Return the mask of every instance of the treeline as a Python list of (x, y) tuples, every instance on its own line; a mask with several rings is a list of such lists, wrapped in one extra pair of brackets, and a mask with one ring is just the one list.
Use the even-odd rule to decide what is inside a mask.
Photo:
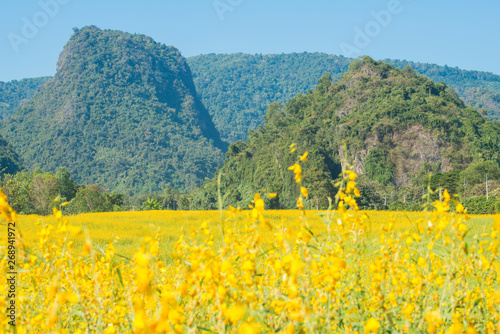
[(188, 195), (167, 186), (162, 193), (152, 193), (144, 195), (132, 194), (123, 194), (115, 192), (110, 192), (104, 187), (98, 184), (82, 185), (78, 184), (72, 179), (69, 171), (63, 167), (58, 167), (56, 173), (46, 172), (38, 168), (32, 171), (23, 170), (14, 174), (5, 173), (0, 181), (0, 187), (7, 197), (10, 204), (14, 210), (20, 214), (30, 214), (47, 215), (52, 214), (54, 207), (61, 208), (65, 214), (73, 214), (99, 212), (133, 211), (140, 210), (188, 210), (190, 201)]
[[(80, 185), (75, 182), (66, 168), (59, 167), (55, 174), (37, 169), (31, 172), (24, 170), (15, 174), (5, 174), (0, 182), (0, 187), (8, 197), (12, 207), (20, 214), (30, 214), (47, 215), (52, 214), (52, 207), (61, 207), (65, 214), (150, 210), (197, 210), (218, 209), (218, 187), (211, 188), (210, 199), (206, 199), (207, 193), (202, 196), (199, 190), (184, 193), (167, 186), (163, 192), (138, 195), (129, 195), (112, 192), (97, 184)], [(384, 186), (365, 175), (358, 177), (358, 187), (362, 196), (358, 199), (360, 209), (365, 210), (420, 211), (425, 208), (433, 210), (428, 204), (441, 198), (445, 189), (466, 207), (470, 214), (488, 214), (500, 212), (500, 168), (496, 162), (486, 161), (473, 164), (463, 171), (457, 170), (426, 175), (414, 180), (412, 186), (398, 187), (392, 185)], [(234, 198), (222, 193), (223, 206), (226, 210), (229, 205), (245, 209), (249, 203), (240, 200), (242, 196)], [(266, 206), (271, 209), (287, 209), (276, 200), (265, 198)], [(319, 198), (305, 200), (306, 209), (320, 209)], [(248, 192), (260, 191), (249, 186)], [(333, 184), (339, 180), (332, 180)]]
[(394, 185), (382, 186), (378, 183), (371, 180), (365, 175), (359, 178), (359, 187), (362, 194), (360, 208), (371, 210), (410, 211), (420, 211), (425, 208), (434, 209), (429, 204), (434, 201), (442, 198), (445, 189), (458, 201), (464, 204), (470, 214), (488, 214), (500, 212), (500, 169), (497, 163), (493, 161), (482, 161), (471, 165), (463, 171), (455, 170), (447, 172), (438, 172), (434, 174), (421, 175), (413, 180), (411, 185), (403, 187), (395, 187)]
[(38, 168), (31, 172), (24, 170), (15, 174), (5, 174), (0, 182), (0, 186), (7, 197), (13, 209), (22, 214), (32, 214), (47, 215), (52, 213), (53, 207), (63, 206), (66, 213), (70, 214), (75, 213), (114, 211), (119, 211), (123, 205), (124, 195), (115, 193), (107, 193), (103, 187), (97, 184), (85, 186), (79, 185), (72, 179), (69, 171), (66, 168), (58, 167), (56, 173), (45, 172)]

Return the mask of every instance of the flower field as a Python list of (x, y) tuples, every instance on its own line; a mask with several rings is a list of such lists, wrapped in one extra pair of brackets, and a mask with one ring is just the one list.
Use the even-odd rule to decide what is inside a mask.
[[(324, 212), (302, 210), (308, 189), (301, 187), (296, 211), (266, 211), (260, 194), (256, 193), (249, 210), (184, 212), (158, 211), (88, 214), (66, 217), (55, 207), (53, 217), (18, 216), (11, 210), (5, 197), (1, 197), (2, 225), (16, 222), (17, 310), (17, 333), (271, 333), (383, 333), (500, 333), (500, 276), (499, 249), (500, 215), (469, 217), (458, 202), (456, 212), (449, 212), (452, 200), (446, 191), (442, 201), (433, 202), (434, 211), (418, 213), (363, 212), (356, 209), (356, 174), (346, 171), (335, 209)], [(10, 331), (6, 310), (9, 301), (5, 292), (0, 297), (2, 317), (1, 330)], [(2, 233), (2, 275), (8, 271), (7, 233)], [(2, 277), (0, 283), (3, 292), (8, 290), (6, 279)], [(293, 167), (297, 182), (302, 182), (298, 167)]]

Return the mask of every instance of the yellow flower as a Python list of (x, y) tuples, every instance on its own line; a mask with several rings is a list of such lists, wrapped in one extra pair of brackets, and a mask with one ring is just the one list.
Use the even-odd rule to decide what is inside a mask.
[(376, 319), (372, 317), (366, 322), (364, 330), (364, 333), (374, 333), (378, 331), (380, 327), (380, 324), (377, 319)]
[(300, 190), (302, 195), (307, 198), (308, 196), (309, 198), (308, 189), (304, 187), (303, 187), (301, 187)]
[(246, 312), (244, 306), (240, 304), (235, 304), (237, 305), (232, 305), (227, 311), (227, 316), (231, 322), (235, 325), (241, 320), (242, 320), (245, 315)]
[(83, 246), (83, 255), (86, 256), (90, 253), (91, 249), (91, 246), (89, 242), (87, 240)]
[(260, 212), (264, 211), (264, 208), (265, 204), (263, 200), (258, 193), (255, 193), (254, 199), (255, 205), (255, 209), (256, 209)]
[(445, 202), (448, 202), (450, 199), (451, 198), (446, 188), (443, 193), (443, 197)]
[(275, 193), (269, 193), (268, 196), (270, 199), (274, 198), (278, 195)]
[(300, 196), (299, 199), (297, 201), (297, 207), (302, 210), (303, 208), (304, 210), (303, 200), (302, 196), (301, 198)]
[(461, 223), (458, 228), (461, 233), (464, 234), (467, 230), (467, 226), (465, 224)]
[(305, 162), (306, 161), (307, 161), (308, 152), (306, 151), (300, 158), (300, 160)]
[(261, 333), (261, 328), (257, 323), (253, 322), (243, 322), (239, 327), (237, 333), (240, 334), (256, 334)]
[(115, 334), (116, 332), (116, 331), (113, 324), (111, 324), (104, 330), (103, 334)]
[(464, 212), (464, 206), (460, 203), (459, 202), (456, 206), (456, 211), (457, 213), (461, 213)]

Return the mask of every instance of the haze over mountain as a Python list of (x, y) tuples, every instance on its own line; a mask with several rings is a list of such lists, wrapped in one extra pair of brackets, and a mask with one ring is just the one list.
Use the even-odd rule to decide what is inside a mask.
[(67, 167), (76, 181), (86, 184), (99, 183), (114, 191), (143, 193), (153, 191), (161, 191), (168, 184), (180, 189), (192, 189), (215, 171), (217, 165), (221, 163), (227, 146), (222, 142), (209, 114), (197, 96), (190, 69), (184, 59), (176, 48), (158, 43), (146, 36), (109, 30), (101, 30), (93, 25), (76, 31), (64, 48), (58, 61), (56, 75), (45, 83), (31, 101), (26, 103), (2, 123), (1, 132), (23, 158), (24, 164), (27, 168), (39, 167), (52, 172), (59, 166)]
[[(299, 94), (285, 104), (273, 103), (266, 112), (265, 124), (250, 132), (247, 141), (238, 141), (230, 146), (223, 166), (220, 170), (222, 177), (221, 192), (227, 196), (226, 203), (250, 202), (256, 189), (279, 193), (277, 197), (268, 201), (268, 206), (276, 208), (294, 208), (298, 193), (292, 172), (286, 170), (287, 166), (292, 166), (305, 151), (309, 151), (309, 161), (304, 164), (304, 184), (309, 190), (311, 200), (309, 205), (327, 207), (327, 196), (335, 197), (334, 181), (342, 169), (343, 159), (347, 159), (361, 178), (380, 187), (394, 185), (398, 187), (418, 185), (421, 195), (423, 180), (428, 173), (445, 172), (464, 169), (473, 162), (487, 160), (500, 163), (500, 123), (487, 120), (471, 107), (466, 107), (453, 89), (442, 83), (436, 83), (406, 67), (402, 69), (365, 57), (352, 61), (348, 71), (334, 84), (329, 74), (322, 76), (314, 90), (304, 94)], [(214, 177), (193, 194), (192, 207), (216, 208), (217, 181)], [(296, 152), (290, 153), (290, 143), (296, 143)], [(343, 140), (346, 144), (347, 152), (343, 148)]]

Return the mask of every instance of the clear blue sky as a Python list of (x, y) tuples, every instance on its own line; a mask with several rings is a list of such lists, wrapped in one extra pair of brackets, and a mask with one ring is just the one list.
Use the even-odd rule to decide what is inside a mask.
[[(47, 75), (54, 75), (59, 54), (72, 33), (72, 28), (95, 25), (103, 29), (115, 29), (152, 36), (156, 41), (177, 47), (186, 57), (210, 53), (261, 53), (318, 52), (355, 57), (366, 54), (376, 59), (393, 58), (433, 63), (466, 69), (487, 71), (500, 74), (500, 2), (492, 0), (463, 1), (459, 0), (301, 0), (147, 0), (141, 1), (115, 0), (16, 0), (0, 2), (0, 81)], [(386, 14), (379, 17), (379, 24), (372, 12)]]

